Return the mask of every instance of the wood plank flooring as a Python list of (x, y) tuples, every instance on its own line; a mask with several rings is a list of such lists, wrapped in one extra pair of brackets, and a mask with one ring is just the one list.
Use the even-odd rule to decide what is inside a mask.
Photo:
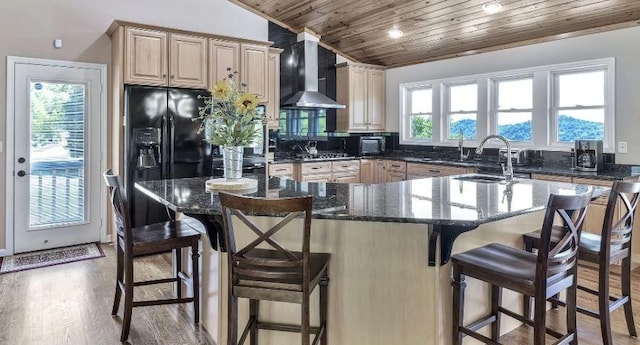
[[(602, 345), (599, 320), (582, 314), (578, 313), (578, 336), (580, 345)], [(640, 339), (629, 337), (624, 317), (624, 312), (622, 307), (613, 313), (611, 321), (613, 334), (613, 342), (617, 345), (640, 345)], [(502, 344), (533, 344), (533, 328), (526, 326), (522, 326), (499, 339)], [(636, 268), (632, 273), (632, 292), (634, 315), (637, 330), (640, 330), (640, 268)], [(557, 310), (550, 310), (547, 314), (547, 325), (564, 333), (566, 331), (565, 312), (564, 307)], [(581, 266), (579, 270), (579, 283), (597, 289), (597, 269)], [(597, 311), (597, 297), (578, 291), (578, 305)], [(620, 281), (619, 274), (612, 273), (611, 280), (611, 295), (620, 296)], [(556, 339), (547, 336), (547, 344), (551, 344)]]
[[(110, 316), (115, 280), (115, 249), (108, 245), (102, 245), (107, 257), (33, 270), (0, 275), (0, 345), (15, 345), (87, 344), (96, 345), (119, 344), (122, 310), (116, 319)], [(134, 309), (131, 333), (128, 344), (188, 344), (209, 345), (216, 344), (204, 329), (194, 326), (192, 322), (192, 309), (190, 305), (168, 305)], [(171, 271), (170, 255), (159, 255), (136, 259), (136, 281), (156, 277), (167, 277)], [(580, 345), (602, 345), (598, 320), (580, 314), (578, 320)], [(614, 344), (619, 345), (640, 345), (640, 340), (628, 337), (622, 309), (613, 314)], [(136, 288), (136, 299), (167, 297), (172, 295), (172, 287), (169, 283), (161, 285)], [(501, 342), (505, 344), (531, 344), (533, 335), (531, 327), (523, 326), (502, 337)], [(640, 322), (640, 268), (633, 272), (634, 305), (636, 322)], [(564, 330), (564, 309), (548, 312), (548, 324)], [(580, 271), (580, 279), (594, 285), (597, 278), (595, 270), (582, 267)], [(579, 292), (579, 304), (595, 308), (596, 300), (589, 295)], [(620, 279), (614, 275), (611, 280), (617, 294)]]
[[(39, 345), (86, 344), (97, 345), (120, 344), (119, 337), (121, 329), (122, 303), (118, 317), (110, 316), (115, 286), (115, 248), (109, 245), (102, 245), (106, 257), (97, 259), (8, 274), (0, 275), (0, 345)], [(211, 345), (215, 343), (204, 329), (193, 325), (192, 305), (165, 305), (159, 306), (134, 308), (128, 344), (192, 344)], [(135, 259), (135, 280), (143, 280), (171, 276), (171, 255), (157, 255)], [(135, 300), (173, 296), (171, 283), (152, 286), (136, 287)]]

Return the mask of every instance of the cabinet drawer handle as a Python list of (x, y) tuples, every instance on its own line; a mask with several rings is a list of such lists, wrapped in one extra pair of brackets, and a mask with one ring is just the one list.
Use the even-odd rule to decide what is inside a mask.
[(315, 170), (320, 169), (320, 167), (313, 167), (310, 169)]
[(400, 168), (402, 166), (398, 165), (392, 165), (392, 167), (396, 168)]
[(437, 173), (441, 173), (439, 172), (441, 171), (437, 170), (430, 169), (429, 172)]
[(281, 169), (275, 169), (275, 171), (285, 171), (288, 169), (284, 168), (279, 168)]

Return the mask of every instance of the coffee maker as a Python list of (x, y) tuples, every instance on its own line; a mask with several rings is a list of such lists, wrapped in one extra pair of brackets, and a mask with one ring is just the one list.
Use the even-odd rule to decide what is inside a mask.
[(137, 169), (150, 169), (159, 167), (161, 163), (160, 140), (160, 128), (147, 127), (149, 128), (138, 128), (134, 129), (134, 141), (135, 149), (138, 154), (137, 159)]
[(603, 141), (599, 140), (575, 140), (575, 150), (576, 170), (582, 171), (595, 172), (603, 170)]

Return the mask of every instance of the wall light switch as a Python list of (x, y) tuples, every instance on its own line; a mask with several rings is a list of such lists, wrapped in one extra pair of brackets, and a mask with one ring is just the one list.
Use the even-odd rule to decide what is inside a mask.
[(617, 149), (618, 153), (628, 153), (628, 143), (623, 141), (619, 141), (621, 142), (618, 142)]

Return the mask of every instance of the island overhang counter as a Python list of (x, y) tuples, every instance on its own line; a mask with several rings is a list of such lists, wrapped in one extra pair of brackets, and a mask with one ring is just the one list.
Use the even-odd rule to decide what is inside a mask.
[[(450, 255), (495, 242), (522, 248), (522, 234), (538, 229), (541, 225), (545, 207), (550, 194), (574, 194), (593, 193), (594, 197), (607, 193), (607, 188), (532, 180), (518, 180), (512, 184), (481, 182), (454, 176), (378, 184), (353, 184), (307, 183), (284, 179), (253, 176), (260, 181), (257, 190), (247, 195), (263, 197), (286, 197), (308, 195), (314, 196), (311, 251), (331, 253), (329, 295), (328, 335), (330, 344), (450, 344), (451, 316)], [(219, 344), (226, 343), (226, 320), (220, 315), (226, 315), (226, 260), (219, 221), (221, 210), (218, 196), (205, 190), (205, 177), (136, 183), (136, 189), (176, 212), (196, 218), (205, 224), (211, 245), (202, 245), (202, 318), (204, 326)], [(280, 303), (264, 303), (259, 315), (266, 320), (294, 324), (299, 322), (300, 306)], [(474, 305), (465, 316), (470, 321), (488, 311), (488, 288), (470, 278), (466, 303)], [(260, 344), (293, 344), (299, 342), (299, 334), (272, 332), (260, 332)], [(293, 250), (299, 250), (300, 232), (283, 233), (278, 240)], [(519, 311), (522, 305), (520, 296), (505, 292), (503, 304)], [(256, 213), (252, 218), (257, 224), (269, 228), (278, 219)], [(248, 316), (248, 306), (241, 299), (239, 324), (243, 325)], [(505, 319), (501, 331), (506, 332), (518, 326), (517, 322)], [(248, 231), (239, 231), (243, 235), (236, 239), (240, 243), (253, 240)], [(318, 322), (313, 318), (317, 305), (312, 305), (312, 325)]]

